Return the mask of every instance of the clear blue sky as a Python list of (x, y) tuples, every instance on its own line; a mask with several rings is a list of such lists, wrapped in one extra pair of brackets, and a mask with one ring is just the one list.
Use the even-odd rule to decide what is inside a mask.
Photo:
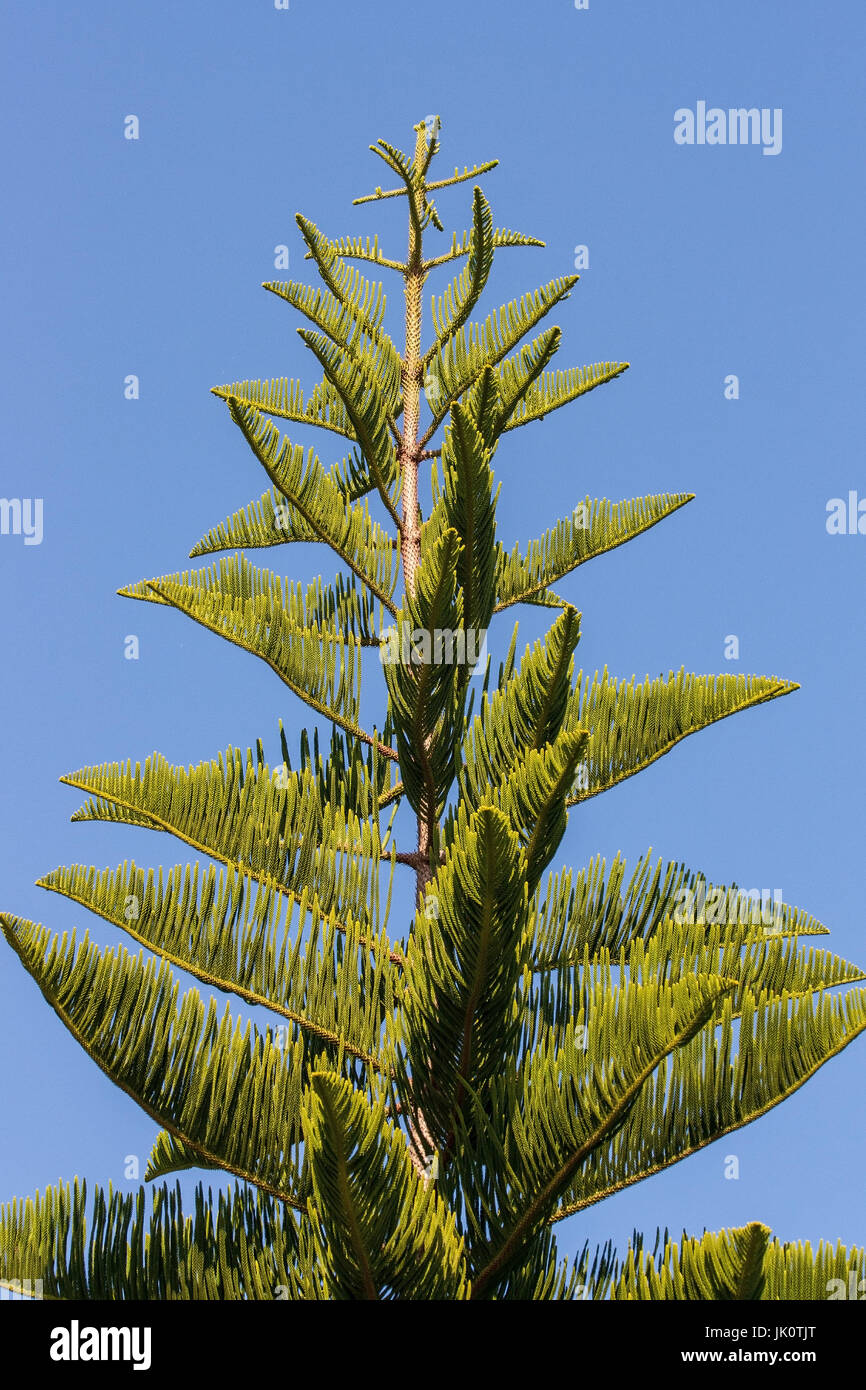
[[(258, 287), (274, 272), (274, 245), (289, 244), (292, 276), (309, 276), (293, 214), (300, 209), (331, 235), (374, 233), (400, 252), (405, 232), (392, 206), (352, 207), (386, 172), (366, 147), (379, 136), (407, 148), (415, 120), (441, 114), (444, 170), (497, 156), (501, 166), (483, 180), (496, 223), (543, 237), (546, 250), (500, 253), (485, 308), (572, 269), (575, 245), (588, 245), (591, 263), (556, 319), (565, 334), (558, 365), (628, 359), (626, 376), (534, 427), (508, 436), (498, 455), (500, 536), (509, 546), (539, 533), (583, 498), (692, 490), (698, 500), (643, 538), (585, 567), (561, 587), (584, 613), (579, 664), (625, 676), (738, 670), (797, 679), (799, 692), (691, 738), (648, 771), (573, 814), (559, 858), (578, 867), (597, 853), (679, 859), (717, 881), (777, 889), (833, 929), (824, 946), (866, 964), (863, 897), (864, 537), (826, 534), (827, 500), (866, 490), (863, 450), (862, 4), (785, 0), (668, 0), (662, 5), (569, 0), (334, 3), (210, 0), (74, 6), (46, 0), (7, 7), (4, 23), (3, 401), (2, 497), (44, 499), (42, 544), (0, 535), (3, 652), (0, 907), (61, 929), (89, 926), (100, 943), (117, 939), (104, 923), (32, 884), (59, 864), (184, 863), (183, 846), (141, 831), (68, 823), (80, 800), (56, 779), (84, 764), (160, 753), (183, 764), (275, 736), (278, 716), (295, 732), (306, 713), (266, 667), (172, 612), (115, 597), (119, 585), (181, 569), (202, 532), (263, 491), (266, 481), (209, 387), (244, 377), (315, 376), (289, 309)], [(866, 1040), (859, 1040), (767, 1118), (559, 1228), (564, 1247), (667, 1225), (696, 1233), (759, 1218), (783, 1238), (866, 1243), (866, 1113), (862, 1103)], [(79, 1050), (6, 947), (0, 965), (0, 1200), (76, 1175), (122, 1186), (125, 1155), (148, 1156), (155, 1127)], [(698, 104), (783, 110), (782, 151), (674, 143), (674, 111)], [(309, 547), (250, 556), (305, 580), (319, 572), (323, 557)], [(469, 223), (466, 187), (439, 198), (448, 233)], [(725, 635), (740, 637), (740, 661), (725, 661)], [(140, 377), (140, 400), (124, 400), (124, 377)], [(140, 117), (140, 140), (123, 139), (126, 115)], [(140, 637), (140, 660), (124, 660), (126, 635)], [(739, 1181), (724, 1180), (726, 1155), (740, 1157)], [(726, 375), (739, 376), (740, 400), (725, 400)], [(521, 626), (527, 641), (543, 629), (531, 612)]]

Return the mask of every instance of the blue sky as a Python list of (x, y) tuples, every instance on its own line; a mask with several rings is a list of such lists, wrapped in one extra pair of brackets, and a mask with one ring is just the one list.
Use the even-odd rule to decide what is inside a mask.
[[(6, 13), (2, 89), (7, 207), (0, 232), (4, 308), (2, 497), (43, 500), (42, 543), (0, 534), (3, 645), (0, 907), (59, 929), (88, 926), (99, 943), (117, 939), (104, 923), (32, 884), (59, 864), (183, 863), (182, 846), (133, 830), (68, 823), (80, 801), (57, 778), (85, 764), (160, 753), (183, 765), (275, 737), (278, 717), (296, 734), (306, 713), (266, 667), (171, 612), (116, 597), (122, 584), (190, 567), (188, 550), (208, 528), (264, 491), (265, 479), (210, 387), (241, 378), (314, 375), (290, 309), (259, 288), (274, 272), (274, 246), (290, 246), (290, 277), (310, 278), (293, 214), (301, 210), (330, 235), (373, 235), (400, 254), (406, 234), (395, 205), (350, 206), (387, 172), (366, 148), (379, 136), (407, 149), (413, 123), (433, 112), (442, 117), (442, 172), (497, 156), (501, 166), (482, 180), (496, 222), (543, 238), (545, 250), (500, 252), (483, 310), (572, 269), (577, 245), (590, 248), (579, 285), (554, 318), (564, 330), (557, 366), (627, 359), (626, 376), (531, 428), (508, 436), (497, 454), (500, 538), (526, 543), (589, 495), (617, 499), (683, 489), (697, 500), (643, 538), (579, 570), (561, 588), (584, 614), (578, 664), (640, 679), (679, 670), (785, 675), (802, 689), (691, 738), (648, 771), (573, 813), (558, 859), (579, 868), (597, 853), (681, 860), (718, 881), (775, 888), (833, 929), (823, 946), (866, 965), (862, 896), (864, 656), (862, 601), (866, 535), (828, 535), (827, 501), (866, 489), (863, 461), (862, 6), (841, 0), (830, 9), (799, 0), (574, 4), (331, 3), (219, 0), (75, 7), (49, 1)], [(866, 1043), (860, 1039), (769, 1116), (559, 1228), (564, 1248), (662, 1226), (697, 1233), (758, 1218), (782, 1238), (866, 1243), (866, 1113), (861, 1105)], [(155, 1127), (79, 1050), (7, 948), (1, 970), (0, 1201), (79, 1175), (123, 1187), (126, 1155), (148, 1156)], [(768, 157), (759, 145), (677, 145), (674, 112), (699, 105), (782, 110), (781, 149)], [(311, 546), (250, 557), (305, 581), (332, 568)], [(469, 225), (467, 185), (439, 197), (447, 232)], [(535, 614), (521, 615), (521, 639), (535, 640), (546, 624)], [(123, 658), (128, 634), (140, 638), (139, 661)], [(724, 659), (727, 635), (739, 636), (740, 660)], [(140, 139), (123, 138), (127, 115), (139, 116)], [(139, 376), (140, 399), (123, 398), (127, 375)], [(739, 1157), (740, 1179), (724, 1179), (726, 1156)], [(500, 651), (512, 631), (505, 621), (491, 636)], [(724, 397), (728, 375), (739, 377), (739, 400)]]

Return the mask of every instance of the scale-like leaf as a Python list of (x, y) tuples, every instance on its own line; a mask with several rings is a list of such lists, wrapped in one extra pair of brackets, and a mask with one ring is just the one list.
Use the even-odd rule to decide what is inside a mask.
[(478, 806), (489, 797), (489, 789), (506, 782), (531, 750), (538, 751), (555, 739), (563, 726), (572, 690), (573, 654), (580, 636), (580, 615), (569, 606), (543, 639), (531, 649), (527, 648), (518, 672), (490, 695), (484, 694), (479, 713), (468, 727), (462, 745), (459, 778), (461, 795), (470, 806)]
[(518, 403), (503, 427), (503, 433), (536, 420), (543, 420), (546, 415), (594, 389), (615, 379), (628, 369), (630, 364), (626, 362), (604, 362), (591, 365), (547, 372), (533, 384)]
[(524, 1061), (516, 1078), (505, 1075), (493, 1089), (490, 1110), (493, 1119), (482, 1134), (476, 1125), (477, 1142), (472, 1175), (485, 1194), (486, 1221), (472, 1244), (473, 1298), (494, 1296), (499, 1282), (554, 1211), (558, 1199), (598, 1151), (620, 1132), (654, 1073), (707, 1023), (731, 986), (725, 980), (691, 977), (672, 985), (656, 981), (648, 985), (622, 984), (615, 990), (594, 992), (593, 1011), (596, 1045), (587, 1051), (572, 1037), (559, 1046), (551, 1035)]
[(318, 384), (307, 398), (299, 381), (286, 378), (275, 378), (268, 380), (246, 380), (212, 388), (212, 394), (226, 400), (234, 399), (242, 405), (258, 409), (275, 416), (300, 423), (315, 425), (351, 440), (356, 438), (350, 419), (342, 400), (330, 381), (326, 379)]
[(390, 427), (401, 406), (394, 396), (393, 390), (388, 395), (388, 383), (380, 384), (375, 363), (369, 364), (369, 370), (354, 359), (345, 357), (336, 345), (321, 334), (305, 330), (298, 330), (301, 337), (320, 362), (328, 379), (342, 402), (364, 456), (368, 470), (389, 513), (395, 522), (399, 522), (392, 493), (398, 479), (396, 450), (390, 434)]
[(497, 568), (497, 612), (517, 603), (541, 601), (549, 589), (581, 564), (630, 540), (647, 530), (692, 500), (692, 494), (676, 493), (649, 496), (613, 504), (605, 499), (586, 499), (578, 505), (570, 518), (561, 520), (541, 538), (530, 542), (525, 554), (517, 544), (510, 553), (501, 552)]
[(862, 1298), (866, 1285), (866, 1249), (821, 1243), (814, 1254), (809, 1243), (784, 1243), (770, 1238), (770, 1230), (756, 1221), (744, 1227), (689, 1238), (684, 1231), (680, 1243), (667, 1239), (656, 1256), (631, 1248), (617, 1276), (611, 1279), (604, 1295), (614, 1300), (690, 1300), (743, 1301), (826, 1300), (836, 1298)]
[(446, 431), (442, 457), (443, 484), (443, 527), (455, 529), (462, 545), (457, 562), (456, 579), (461, 592), (464, 628), (476, 637), (475, 647), (480, 646), (480, 634), (486, 633), (495, 604), (495, 498), (488, 451), (468, 412), (456, 404)]
[(74, 936), (52, 937), (48, 929), (17, 918), (0, 917), (4, 936), (66, 1027), (108, 1077), (137, 1102), (146, 1113), (209, 1162), (302, 1210), (300, 1100), (305, 1068), (304, 1048), (300, 1042), (279, 1048), (248, 1025), (234, 1024), (228, 1011), (218, 1020), (215, 1000), (206, 1007), (197, 990), (189, 990), (178, 1007), (178, 986), (167, 964), (132, 957), (122, 948), (100, 952), (86, 934), (79, 948)]
[[(467, 320), (483, 292), (493, 263), (494, 247), (492, 217), (489, 205), (480, 188), (476, 187), (473, 192), (473, 226), (469, 241), (468, 262), (460, 276), (456, 278), (437, 302), (435, 296), (432, 302), (432, 317), (439, 351)], [(431, 356), (436, 349), (429, 350)]]
[(443, 350), (437, 350), (429, 361), (427, 378), (434, 383), (434, 389), (429, 391), (433, 421), (423, 438), (428, 439), (446, 416), (452, 404), (460, 399), (472, 386), (485, 368), (497, 366), (545, 316), (558, 303), (567, 298), (578, 276), (559, 277), (533, 293), (524, 295), (520, 301), (511, 301), (489, 316), (484, 322), (465, 325), (449, 340)]
[(378, 629), (381, 625), (381, 615), (370, 594), (358, 588), (353, 577), (337, 576), (333, 585), (324, 585), (319, 578), (304, 586), (255, 567), (243, 556), (231, 556), (217, 566), (138, 582), (118, 591), (123, 597), (170, 606), (176, 606), (160, 592), (160, 586), (169, 585), (207, 593), (216, 589), (227, 592), (238, 602), (254, 600), (265, 594), (281, 610), (287, 622), (300, 629), (315, 627), (338, 635), (353, 636), (361, 645), (378, 646)]
[[(308, 219), (298, 213), (296, 220), (307, 245), (308, 253), (331, 294), (356, 318), (365, 334), (376, 342), (384, 335), (383, 321), (386, 302), (381, 283), (372, 286), (355, 268), (348, 266), (331, 241)], [(371, 313), (367, 306), (372, 302), (376, 309)]]
[(558, 350), (561, 340), (561, 329), (553, 327), (540, 334), (531, 345), (523, 347), (515, 356), (502, 362), (498, 368), (499, 384), (502, 403), (502, 413), (496, 424), (496, 437), (504, 432), (505, 424), (527, 394), (532, 390), (533, 384)]
[(356, 271), (344, 266), (346, 287), (354, 280), (355, 294), (336, 294), (295, 282), (265, 282), (263, 287), (288, 303), (311, 322), (345, 354), (370, 373), (388, 384), (388, 390), (393, 395), (399, 391), (401, 364), (399, 355), (383, 327), (385, 300), (381, 284), (373, 285)]
[(573, 782), (575, 769), (586, 750), (588, 733), (579, 729), (560, 733), (555, 740), (540, 749), (531, 748), (505, 782), (491, 789), (490, 800), (507, 815), (513, 827), (520, 833), (526, 856), (528, 882), (533, 892), (563, 836), (567, 821), (567, 792)]
[[(395, 270), (402, 270), (404, 264), (383, 255), (379, 246), (378, 234), (374, 235), (371, 242), (370, 237), (345, 237), (333, 239), (324, 238), (319, 232), (320, 242), (325, 242), (332, 254), (346, 260), (360, 260)], [(313, 251), (308, 249), (304, 259), (313, 259)]]
[(642, 685), (610, 678), (606, 668), (600, 678), (596, 672), (591, 684), (580, 672), (564, 724), (565, 729), (579, 726), (590, 729), (587, 755), (567, 804), (571, 806), (603, 792), (650, 765), (684, 738), (707, 727), (718, 720), (799, 689), (797, 683), (774, 677), (735, 675), (703, 676), (681, 672), (651, 681), (647, 676)]
[[(715, 888), (703, 875), (675, 862), (652, 861), (652, 851), (646, 852), (626, 882), (626, 861), (617, 853), (608, 872), (605, 860), (599, 855), (573, 877), (571, 869), (550, 877), (544, 898), (535, 911), (532, 966), (536, 970), (560, 969), (606, 950), (614, 953), (638, 940), (649, 940), (665, 920), (672, 917), (689, 925), (707, 925), (706, 904), (736, 904), (736, 921), (741, 917), (742, 892), (736, 884)], [(756, 913), (749, 898), (748, 921), (757, 915), (760, 927), (783, 937), (794, 935), (827, 935), (829, 929), (803, 910), (774, 901), (771, 910), (761, 896)]]
[[(366, 504), (351, 506), (337, 482), (326, 474), (312, 449), (306, 452), (301, 446), (293, 446), (260, 411), (229, 398), (229, 411), (281, 498), (289, 505), (287, 509), (278, 502), (274, 511), (272, 543), (279, 543), (286, 529), (291, 539), (317, 539), (330, 546), (364, 585), (387, 607), (393, 610), (390, 600), (397, 578), (397, 557), (390, 538), (370, 516)], [(195, 550), (201, 551), (203, 542)]]
[[(297, 763), (298, 770), (310, 772), (316, 777), (322, 806), (328, 803), (338, 804), (361, 821), (372, 819), (379, 825), (378, 806), (393, 792), (396, 782), (396, 763), (392, 758), (380, 756), (375, 745), (367, 745), (332, 726), (324, 754), (320, 748), (318, 729), (313, 729), (312, 744), (306, 730), (301, 730)], [(283, 765), (287, 772), (292, 770), (293, 761), (281, 722), (280, 737)], [(382, 737), (386, 744), (392, 733), (386, 721)]]
[(332, 1298), (358, 1300), (388, 1298), (461, 1300), (468, 1296), (464, 1252), (454, 1217), (431, 1184), (425, 1184), (412, 1165), (404, 1137), (385, 1117), (383, 1101), (372, 1105), (364, 1094), (330, 1072), (314, 1072), (304, 1105), (304, 1129), (314, 1191), (310, 1203), (312, 1234)]
[(646, 941), (639, 937), (616, 953), (604, 949), (591, 956), (587, 948), (582, 960), (537, 974), (527, 1000), (521, 1050), (532, 1050), (546, 1029), (557, 1039), (575, 1030), (578, 1019), (587, 1017), (595, 988), (613, 989), (617, 980), (629, 978), (639, 983), (659, 978), (674, 982), (691, 975), (701, 976), (722, 975), (734, 985), (729, 1001), (732, 1018), (738, 1018), (749, 1001), (785, 997), (790, 999), (866, 979), (864, 970), (823, 950), (802, 950), (796, 937), (782, 938), (763, 925), (687, 926), (668, 918)]
[[(677, 1052), (646, 1089), (622, 1130), (589, 1158), (556, 1214), (558, 1220), (674, 1163), (761, 1116), (800, 1087), (815, 1071), (866, 1029), (866, 990), (858, 989), (840, 996), (754, 996), (750, 990), (742, 991), (738, 1039), (734, 1042), (732, 1002), (724, 1001), (717, 1028), (702, 1030), (688, 1046)], [(592, 1053), (592, 1021), (590, 1017), (589, 1049)]]
[[(456, 531), (447, 529), (423, 558), (417, 573), (415, 595), (408, 595), (382, 655), (395, 728), (396, 745), (406, 797), (418, 816), (426, 820), (441, 814), (454, 774), (459, 721), (458, 666), (454, 662), (454, 647), (445, 654), (443, 634), (452, 639), (463, 630), (462, 596), (456, 586), (456, 571), (461, 544)], [(389, 635), (382, 633), (383, 645)]]
[[(431, 223), (440, 231), (444, 229), (434, 204), (429, 195), (430, 185), (426, 184), (424, 167), (419, 165), (417, 157), (412, 159), (386, 141), (380, 139), (369, 149), (387, 163), (403, 182), (404, 188), (399, 191), (405, 193), (408, 199), (410, 224), (419, 242), (424, 228)], [(427, 161), (438, 148), (438, 143), (435, 139), (427, 150)], [(359, 203), (366, 199), (353, 200)], [(376, 197), (382, 192), (378, 189)]]
[(46, 1188), (44, 1194), (13, 1201), (0, 1207), (0, 1285), (17, 1293), (50, 1300), (272, 1300), (297, 1283), (301, 1245), (298, 1218), (292, 1208), (253, 1188), (243, 1185), (214, 1195), (197, 1186), (193, 1194), (193, 1213), (185, 1212), (180, 1186), (122, 1193), (97, 1186), (88, 1205), (86, 1184), (75, 1180), (71, 1193), (68, 1185)]
[(144, 598), (151, 593), (209, 630), (264, 661), (300, 699), (353, 736), (370, 741), (358, 724), (361, 694), (361, 662), (362, 640), (350, 632), (344, 637), (333, 624), (302, 621), (290, 583), (268, 571), (255, 569), (243, 556), (232, 556), (205, 570), (163, 576), (120, 591), (125, 597)]
[(334, 912), (326, 913), (313, 893), (286, 894), (280, 885), (247, 877), (236, 870), (177, 866), (168, 872), (138, 869), (134, 864), (101, 873), (78, 865), (56, 870), (39, 880), (39, 886), (52, 890), (95, 912), (174, 965), (189, 971), (205, 984), (236, 993), (248, 1003), (269, 1008), (294, 1026), (283, 1029), (280, 1038), (300, 1031), (375, 1068), (382, 1025), (392, 1005), (391, 948), (384, 935), (370, 941), (344, 919), (338, 926)]
[(527, 952), (527, 901), (526, 866), (519, 842), (503, 813), (487, 805), (468, 817), (462, 807), (454, 842), (427, 890), (426, 899), (416, 917), (400, 981), (397, 1063), (405, 1095), (411, 1094), (413, 1113), (420, 1112), (434, 1149), (447, 1149), (453, 1140), (457, 1116), (470, 1094), (482, 1094), (513, 1055), (520, 1022), (515, 1006)]
[(272, 769), (261, 758), (235, 748), (211, 761), (187, 768), (173, 766), (156, 753), (142, 764), (108, 764), (84, 768), (60, 779), (92, 798), (74, 819), (118, 819), (173, 834), (193, 849), (261, 881), (271, 881), (287, 892), (316, 894), (321, 908), (378, 931), (380, 862), (382, 851), (376, 818), (362, 818), (336, 800), (324, 804), (321, 799), (319, 774), (309, 769), (291, 773), (285, 763)]
[(271, 281), (263, 283), (263, 287), (289, 304), (298, 311), (348, 353), (353, 354), (358, 342), (368, 342), (385, 337), (382, 330), (385, 308), (385, 301), (381, 283), (372, 284), (356, 271), (358, 290), (357, 297), (341, 299), (327, 290), (293, 281)]
[[(425, 268), (429, 270), (470, 254), (471, 246), (471, 232), (467, 229), (458, 243), (457, 232), (452, 234), (452, 244), (449, 251), (425, 261)], [(546, 243), (533, 237), (506, 229), (494, 229), (492, 243), (494, 251), (500, 248), (529, 246), (544, 247)]]

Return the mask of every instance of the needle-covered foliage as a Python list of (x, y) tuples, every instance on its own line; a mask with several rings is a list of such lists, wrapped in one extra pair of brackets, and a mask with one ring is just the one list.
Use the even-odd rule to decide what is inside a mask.
[[(133, 1195), (59, 1187), (0, 1210), (0, 1282), (61, 1298), (514, 1299), (817, 1299), (866, 1275), (865, 1251), (780, 1245), (762, 1224), (615, 1252), (608, 1246), (567, 1260), (556, 1253), (557, 1224), (765, 1114), (866, 1028), (866, 994), (863, 971), (810, 944), (827, 929), (795, 907), (761, 904), (678, 863), (592, 861), (575, 873), (556, 862), (570, 809), (645, 769), (690, 733), (796, 689), (777, 677), (679, 674), (643, 683), (575, 670), (581, 616), (567, 595), (572, 571), (678, 512), (691, 495), (669, 492), (616, 502), (584, 496), (543, 535), (508, 551), (497, 536), (499, 440), (623, 376), (625, 361), (554, 369), (562, 332), (546, 324), (579, 278), (568, 274), (482, 317), (474, 317), (498, 251), (543, 245), (532, 236), (496, 228), (485, 194), (474, 184), (469, 230), (447, 242), (435, 197), (482, 177), (497, 161), (433, 179), (439, 121), (418, 124), (411, 155), (380, 140), (372, 147), (396, 185), (355, 201), (401, 200), (409, 221), (406, 257), (385, 256), (376, 237), (332, 240), (303, 216), (296, 218), (318, 286), (276, 281), (264, 287), (297, 313), (318, 382), (243, 380), (214, 389), (268, 480), (265, 493), (208, 530), (190, 552), (207, 566), (130, 584), (124, 596), (173, 608), (262, 660), (320, 721), (312, 735), (227, 750), (193, 768), (160, 759), (84, 767), (62, 779), (86, 798), (74, 820), (120, 822), (173, 836), (202, 861), (177, 867), (57, 868), (39, 882), (127, 932), (139, 954), (97, 946), (7, 914), (0, 921), (7, 943), (76, 1040), (159, 1127), (142, 1190)], [(340, 566), (334, 582), (295, 583), (233, 551), (268, 550), (277, 565), (297, 542), (320, 543)], [(550, 631), (520, 656), (515, 636), (492, 661), (498, 614), (523, 603), (549, 610)], [(381, 273), (403, 282), (403, 344), (388, 336)], [(199, 1167), (224, 1187), (197, 1187), (191, 1212), (168, 1176)], [(365, 727), (361, 679), (383, 681), (380, 721)], [(432, 338), (422, 341), (428, 278), (453, 266), (431, 303)], [(244, 1004), (271, 1011), (265, 1031), (241, 1016)], [(205, 985), (180, 994), (173, 967)], [(413, 912), (393, 885), (410, 875)], [(312, 428), (323, 437), (324, 459), (306, 441)], [(222, 1013), (213, 991), (235, 996)]]

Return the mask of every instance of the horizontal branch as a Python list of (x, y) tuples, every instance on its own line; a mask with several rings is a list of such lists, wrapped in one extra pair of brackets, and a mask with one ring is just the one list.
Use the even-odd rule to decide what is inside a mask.
[[(423, 189), (424, 195), (428, 192), (456, 185), (476, 176), (487, 172), (498, 166), (499, 161), (495, 159), (476, 166), (471, 169), (465, 168), (462, 174), (455, 168), (454, 175), (446, 179), (424, 184)], [(408, 191), (406, 187), (388, 190), (384, 190), (378, 185), (372, 194), (362, 196), (353, 200), (353, 205), (359, 205), (365, 203), (401, 196), (408, 196)], [(376, 153), (380, 152), (371, 147)]]
[[(405, 274), (407, 269), (405, 264), (381, 255), (358, 251), (341, 250), (339, 254), (342, 260), (358, 260), (388, 268)], [(303, 259), (314, 259), (311, 252), (307, 252)]]

